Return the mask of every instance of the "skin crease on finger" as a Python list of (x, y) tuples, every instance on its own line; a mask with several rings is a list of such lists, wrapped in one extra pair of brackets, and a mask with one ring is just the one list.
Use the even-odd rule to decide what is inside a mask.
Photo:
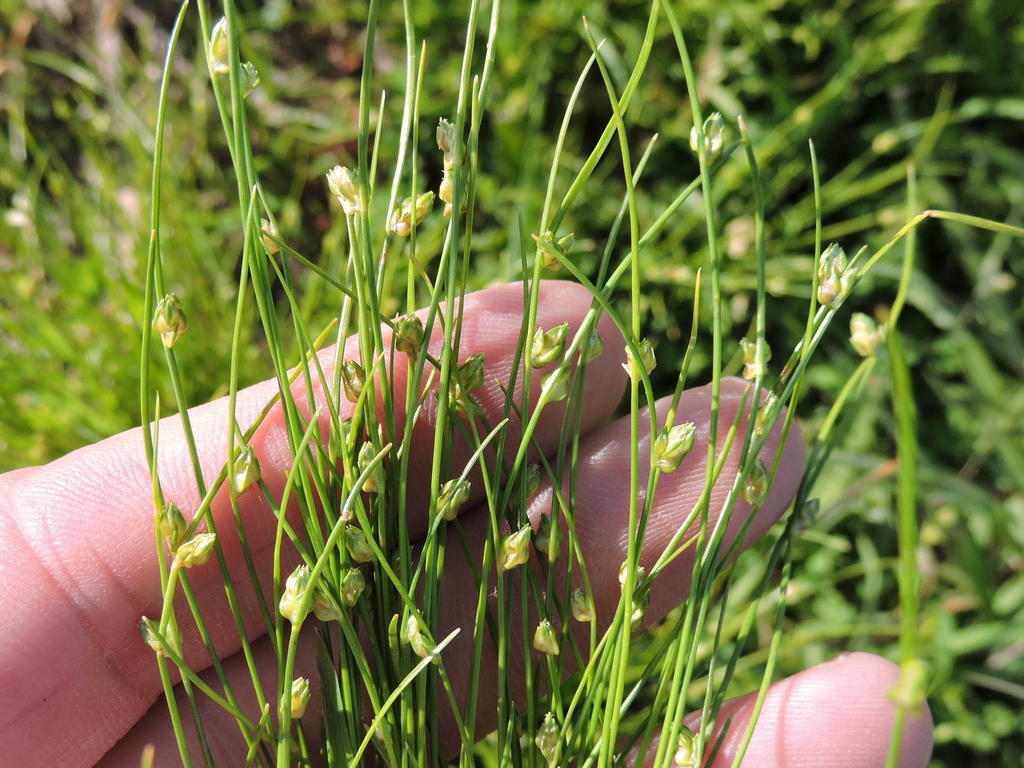
[[(8, 619), (0, 640), (0, 737), (5, 764), (92, 765), (150, 708), (162, 690), (151, 650), (140, 641), (137, 628), (142, 615), (160, 615), (160, 592), (156, 569), (152, 491), (140, 431), (135, 429), (78, 451), (48, 466), (11, 473), (0, 480), (0, 580), (5, 586), (0, 605)], [(488, 353), (486, 382), (477, 399), (494, 420), (522, 321), (523, 286), (512, 283), (465, 297), (462, 359), (482, 350)], [(591, 365), (593, 386), (589, 388), (586, 431), (605, 421), (618, 401), (625, 375), (619, 366), (624, 356), (614, 325), (605, 317), (599, 327), (609, 346)], [(191, 517), (199, 503), (178, 418), (161, 422), (160, 473), (164, 493)], [(224, 400), (190, 411), (207, 482), (223, 467), (229, 421)], [(239, 647), (234, 621), (226, 611), (216, 567), (192, 574), (216, 647), (227, 656)], [(542, 283), (538, 322), (548, 328), (567, 320), (576, 329), (590, 307), (590, 295), (580, 286), (554, 281)], [(270, 492), (280, 494), (290, 459), (279, 413), (268, 418), (253, 440)], [(260, 572), (267, 573), (276, 521), (265, 500), (256, 492), (243, 496), (241, 512)], [(237, 539), (223, 534), (234, 526), (226, 493), (214, 501), (213, 513), (221, 521), (222, 546), (233, 570), (244, 575)], [(238, 420), (243, 427), (251, 422), (277, 389), (271, 382), (240, 392)], [(242, 590), (242, 614), (248, 628), (262, 626), (255, 596)], [(187, 656), (203, 667), (194, 629), (183, 620)], [(549, 419), (536, 435), (548, 447), (558, 436), (558, 420)], [(330, 370), (331, 354), (324, 353), (324, 368)]]

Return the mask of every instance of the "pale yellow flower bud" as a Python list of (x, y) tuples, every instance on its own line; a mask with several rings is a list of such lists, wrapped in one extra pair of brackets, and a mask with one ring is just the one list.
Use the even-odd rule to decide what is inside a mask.
[(178, 507), (172, 502), (168, 502), (160, 514), (160, 532), (162, 537), (167, 543), (172, 552), (176, 551), (182, 543), (187, 532), (187, 524), (183, 515)]
[(534, 545), (537, 550), (547, 555), (548, 559), (552, 561), (557, 559), (560, 551), (561, 537), (559, 528), (553, 521), (550, 515), (546, 513), (542, 513), (538, 529), (534, 537)]
[(856, 352), (863, 357), (873, 357), (876, 353), (877, 348), (884, 339), (885, 327), (879, 325), (868, 315), (861, 313), (854, 313), (851, 318), (850, 325), (850, 341)]
[(346, 545), (350, 555), (355, 562), (363, 563), (373, 561), (375, 557), (374, 553), (368, 542), (366, 535), (360, 528), (350, 525), (346, 527), (345, 534)]
[(763, 501), (768, 489), (768, 479), (767, 470), (763, 461), (757, 457), (743, 485), (742, 494), (743, 499), (748, 503), (755, 506), (759, 504)]
[(358, 600), (365, 590), (366, 585), (365, 578), (360, 570), (356, 568), (352, 568), (342, 577), (341, 584), (341, 598), (343, 603), (349, 607), (354, 607)]
[(510, 570), (529, 561), (529, 545), (532, 534), (532, 528), (528, 525), (524, 525), (520, 530), (504, 538), (501, 544), (501, 549), (499, 561), (499, 570), (504, 571)]
[(202, 533), (185, 542), (178, 547), (175, 553), (175, 557), (180, 563), (182, 567), (190, 568), (196, 565), (203, 565), (209, 561), (214, 551), (216, 537), (215, 533)]
[(694, 443), (695, 435), (695, 425), (692, 421), (674, 426), (670, 429), (663, 429), (658, 435), (655, 440), (652, 452), (652, 456), (655, 467), (664, 472), (672, 472), (679, 468), (682, 461), (691, 451)]
[(652, 344), (649, 340), (644, 339), (638, 344), (640, 357), (639, 362), (635, 359), (631, 348), (627, 345), (626, 350), (627, 362), (622, 364), (627, 373), (632, 381), (638, 382), (642, 379), (641, 366), (646, 373), (650, 374), (656, 366), (656, 358)]
[(214, 26), (211, 31), (210, 44), (210, 56), (212, 63), (212, 68), (215, 73), (221, 74), (229, 72), (228, 59), (229, 47), (227, 23), (225, 18), (221, 18)]
[(400, 352), (405, 353), (415, 360), (424, 340), (424, 328), (421, 319), (416, 314), (407, 314), (395, 319), (395, 347)]
[(345, 395), (350, 402), (356, 403), (359, 399), (366, 382), (366, 375), (362, 367), (355, 360), (345, 360), (342, 365), (341, 369), (342, 383)]
[(286, 696), (288, 710), (292, 719), (297, 719), (302, 718), (306, 711), (310, 697), (310, 685), (309, 680), (303, 677), (298, 677), (292, 681), (292, 684), (289, 692)]
[(767, 364), (771, 357), (771, 352), (766, 342), (762, 339), (758, 339), (753, 342), (743, 339), (740, 343), (744, 361), (743, 378), (749, 381), (765, 376), (767, 372)]
[(261, 469), (252, 447), (247, 447), (236, 458), (232, 480), (232, 485), (236, 494), (240, 496), (259, 481), (261, 477)]
[(555, 402), (565, 399), (568, 393), (569, 375), (570, 371), (568, 366), (562, 366), (541, 376), (541, 386), (542, 396), (551, 402)]
[(592, 600), (579, 588), (577, 588), (572, 592), (571, 603), (571, 608), (573, 616), (577, 621), (584, 622), (588, 622), (592, 621), (594, 617)]
[(833, 309), (839, 305), (849, 285), (850, 277), (847, 271), (847, 258), (843, 249), (837, 243), (831, 243), (822, 253), (819, 259), (818, 270), (818, 283), (817, 298), (819, 303)]
[(301, 565), (295, 569), (288, 578), (279, 603), (279, 610), (283, 617), (290, 621), (293, 625), (298, 623), (305, 618), (305, 614), (301, 613), (301, 606), (306, 591), (310, 586), (311, 572), (307, 566)]
[(605, 346), (604, 341), (598, 331), (594, 327), (589, 333), (581, 348), (580, 356), (583, 363), (588, 363), (603, 353)]
[(559, 729), (553, 713), (548, 712), (545, 716), (541, 725), (537, 732), (535, 739), (535, 743), (545, 760), (550, 764), (554, 763), (557, 752), (556, 752), (559, 742)]
[(170, 348), (174, 346), (177, 341), (188, 327), (187, 318), (175, 294), (170, 292), (158, 301), (152, 327), (160, 336), (165, 347)]
[(470, 498), (471, 486), (470, 482), (462, 478), (454, 478), (443, 484), (439, 491), (437, 507), (439, 513), (443, 519), (450, 521), (456, 518), (461, 507)]
[(537, 327), (534, 333), (531, 349), (531, 365), (535, 368), (539, 368), (561, 358), (564, 354), (566, 339), (569, 327), (567, 322), (545, 332), (543, 328)]
[(690, 134), (690, 148), (696, 153), (700, 150), (699, 142), (700, 134), (703, 133), (705, 161), (710, 166), (720, 157), (724, 149), (727, 130), (724, 119), (719, 112), (714, 112), (705, 120), (702, 130), (698, 131), (697, 126), (692, 126)]
[(364, 212), (362, 197), (359, 186), (351, 170), (340, 166), (336, 166), (328, 172), (327, 177), (329, 189), (338, 199), (346, 216)]
[(556, 634), (550, 622), (546, 619), (540, 622), (536, 629), (533, 641), (533, 647), (537, 650), (542, 652), (550, 656), (557, 656), (560, 650)]

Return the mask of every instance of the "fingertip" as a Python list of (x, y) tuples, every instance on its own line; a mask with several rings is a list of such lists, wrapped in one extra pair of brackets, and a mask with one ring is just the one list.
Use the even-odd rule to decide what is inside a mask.
[[(887, 659), (868, 653), (857, 652), (845, 654), (772, 685), (765, 699), (742, 764), (756, 768), (830, 766), (834, 768), (867, 768), (884, 764), (896, 718), (896, 709), (888, 694), (899, 679), (899, 667)], [(933, 725), (930, 712), (926, 703), (918, 716), (908, 716), (904, 724), (899, 765), (903, 768), (924, 768), (931, 754)], [(723, 724), (732, 719), (714, 766), (730, 766), (745, 736), (746, 726), (755, 711), (756, 692), (724, 704), (716, 722)], [(687, 725), (696, 726), (698, 716), (691, 716)]]

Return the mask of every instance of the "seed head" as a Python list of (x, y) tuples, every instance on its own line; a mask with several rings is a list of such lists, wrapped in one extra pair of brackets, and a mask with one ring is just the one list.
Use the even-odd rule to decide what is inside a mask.
[(765, 340), (759, 338), (753, 342), (743, 339), (740, 343), (744, 361), (743, 378), (750, 381), (763, 377), (767, 372), (767, 364), (771, 357), (771, 352)]
[(342, 383), (346, 398), (351, 402), (356, 403), (358, 401), (366, 382), (366, 375), (362, 367), (355, 360), (345, 360), (342, 365), (341, 369)]
[(759, 504), (763, 501), (768, 489), (768, 481), (767, 470), (763, 461), (759, 458), (756, 458), (748, 474), (743, 486), (742, 495), (743, 499), (748, 503), (755, 506)]
[(575, 588), (571, 598), (571, 608), (573, 616), (577, 621), (584, 622), (588, 622), (592, 621), (594, 617), (592, 600), (579, 588)]

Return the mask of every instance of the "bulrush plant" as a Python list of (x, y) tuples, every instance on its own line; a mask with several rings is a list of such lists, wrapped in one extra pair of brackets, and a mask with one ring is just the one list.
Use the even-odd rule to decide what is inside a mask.
[[(259, 86), (260, 74), (242, 56), (244, 31), (230, 2), (218, 19), (202, 0), (196, 4), (212, 90), (234, 165), (242, 241), (233, 342), (223, 469), (204, 477), (188, 418), (188, 372), (178, 361), (179, 348), (222, 330), (186, 324), (189, 297), (167, 290), (175, 261), (161, 250), (160, 183), (171, 68), (187, 7), (183, 7), (170, 42), (156, 132), (153, 195), (141, 385), (164, 599), (162, 614), (140, 619), (142, 635), (155, 650), (183, 764), (212, 764), (227, 731), (246, 745), (246, 765), (425, 766), (444, 764), (614, 766), (642, 759), (655, 766), (706, 765), (731, 725), (717, 717), (738, 664), (756, 647), (763, 671), (754, 718), (775, 672), (796, 537), (813, 521), (813, 485), (873, 370), (892, 378), (902, 460), (913, 466), (913, 408), (896, 324), (908, 288), (916, 225), (932, 216), (1019, 235), (1019, 230), (941, 212), (916, 213), (910, 173), (909, 223), (879, 252), (852, 257), (821, 241), (820, 200), (804, 337), (793, 350), (770, 350), (766, 338), (766, 241), (761, 177), (744, 123), (702, 113), (684, 40), (672, 4), (653, 3), (647, 36), (621, 88), (609, 73), (600, 41), (588, 36), (593, 53), (566, 108), (538, 221), (514, 221), (522, 231), (522, 282), (471, 293), (480, 138), (489, 102), (500, 5), (470, 5), (458, 103), (451, 115), (423, 115), (419, 104), (430, 56), (406, 11), (406, 75), (397, 146), (382, 146), (385, 99), (373, 102), (378, 3), (369, 3), (355, 157), (323, 178), (346, 232), (343, 268), (329, 271), (289, 245), (261, 183), (247, 129), (247, 96)], [(678, 50), (692, 117), (691, 147), (700, 171), (664, 211), (639, 211), (648, 154), (633, 156), (627, 111), (664, 22)], [(706, 215), (708, 261), (697, 281), (691, 330), (673, 390), (659, 400), (652, 384), (658, 339), (644, 337), (642, 261), (659, 231), (679, 207), (699, 199)], [(864, 360), (810, 445), (799, 485), (803, 448), (794, 418), (811, 356), (865, 273), (902, 241), (905, 271), (897, 301), (880, 317), (854, 316), (853, 344)], [(715, 179), (726, 164), (746, 164), (756, 206), (756, 313), (747, 338), (737, 345), (725, 338)], [(920, 711), (928, 678), (915, 637), (914, 486), (911, 471), (900, 489), (902, 680), (893, 695), (902, 717)], [(161, 404), (151, 380), (157, 349), (162, 351), (193, 464), (197, 506), (183, 514), (161, 487)], [(568, 178), (560, 153), (583, 84), (592, 78), (606, 87), (610, 118), (576, 175)], [(616, 164), (626, 191), (608, 232), (567, 232), (566, 221), (600, 162)], [(240, 390), (237, 364), (254, 305), (277, 390)], [(327, 327), (310, 327), (301, 307), (312, 280), (337, 313)], [(580, 268), (573, 245), (582, 238), (606, 243), (596, 271)], [(746, 562), (737, 588), (737, 556), (780, 517), (756, 563)], [(711, 383), (686, 392), (695, 351), (711, 358)], [(444, 169), (437, 189), (425, 188), (425, 154)], [(776, 616), (767, 639), (756, 631), (765, 600)], [(215, 614), (204, 591), (219, 577), (225, 598)], [(266, 451), (268, 433), (283, 436), (288, 455)], [(754, 725), (740, 727), (739, 764)], [(605, 427), (625, 390), (624, 417)], [(684, 478), (699, 478), (699, 493), (683, 494)], [(897, 759), (901, 729), (896, 728), (889, 762)], [(614, 461), (599, 447), (619, 446)]]

